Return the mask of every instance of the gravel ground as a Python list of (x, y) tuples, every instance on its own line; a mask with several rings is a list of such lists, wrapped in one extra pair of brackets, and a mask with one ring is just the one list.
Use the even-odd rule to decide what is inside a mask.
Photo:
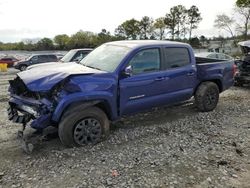
[(107, 140), (92, 147), (73, 148), (69, 149), (63, 147), (58, 138), (38, 143), (33, 153), (29, 156), (21, 150), (16, 140), (16, 132), (22, 127), (8, 121), (6, 111), (8, 96), (7, 98), (8, 79), (14, 77), (15, 71), (11, 70), (7, 73), (0, 73), (0, 187), (128, 187), (223, 187), (250, 187), (250, 87), (240, 88), (233, 88), (221, 94), (218, 106), (213, 112), (201, 113), (197, 111), (192, 102), (169, 108), (164, 107), (123, 119), (113, 124), (111, 134)]

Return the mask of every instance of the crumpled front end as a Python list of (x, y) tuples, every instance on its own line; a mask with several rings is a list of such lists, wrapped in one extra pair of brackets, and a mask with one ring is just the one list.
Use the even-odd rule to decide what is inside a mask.
[(20, 123), (24, 125), (31, 121), (31, 127), (37, 129), (43, 129), (54, 123), (51, 120), (51, 118), (53, 110), (53, 103), (49, 98), (46, 93), (38, 93), (29, 91), (23, 82), (18, 76), (16, 79), (10, 81), (10, 89), (9, 87), (10, 96), (8, 112), (8, 116), (9, 120), (11, 120), (16, 123)]

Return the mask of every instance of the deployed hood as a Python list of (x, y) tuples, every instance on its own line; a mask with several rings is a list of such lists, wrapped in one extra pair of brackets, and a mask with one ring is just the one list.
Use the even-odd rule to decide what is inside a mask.
[(46, 67), (51, 64), (54, 65), (56, 63), (59, 65), (61, 64), (58, 64), (62, 62), (47, 62), (49, 63), (42, 63), (36, 64), (29, 66), (28, 66), (26, 70), (30, 70), (30, 69), (39, 67), (43, 66), (47, 66)]
[(47, 91), (49, 90), (58, 83), (66, 78), (71, 75), (73, 75), (82, 74), (82, 75), (86, 74), (103, 73), (103, 71), (98, 70), (94, 69), (75, 63), (47, 63), (43, 65), (45, 66), (35, 66), (28, 70), (21, 72), (17, 74), (19, 78), (21, 78), (29, 90), (38, 92), (41, 91)]

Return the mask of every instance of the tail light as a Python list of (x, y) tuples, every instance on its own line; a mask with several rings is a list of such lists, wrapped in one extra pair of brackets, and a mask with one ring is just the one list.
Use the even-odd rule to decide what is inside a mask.
[(238, 69), (236, 65), (234, 63), (233, 66), (233, 77), (235, 77), (238, 72)]

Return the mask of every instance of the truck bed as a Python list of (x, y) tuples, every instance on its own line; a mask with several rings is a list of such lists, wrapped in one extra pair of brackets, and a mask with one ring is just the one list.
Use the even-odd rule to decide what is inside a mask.
[(223, 62), (228, 60), (220, 60), (208, 58), (200, 57), (195, 57), (196, 63), (197, 64), (212, 63), (219, 62)]
[(197, 71), (197, 76), (200, 82), (204, 81), (217, 79), (221, 81), (220, 86), (221, 84), (221, 86), (220, 90), (223, 91), (227, 89), (233, 85), (234, 81), (233, 74), (234, 74), (232, 69), (234, 62), (235, 61), (229, 60), (217, 60), (213, 59), (196, 57)]

